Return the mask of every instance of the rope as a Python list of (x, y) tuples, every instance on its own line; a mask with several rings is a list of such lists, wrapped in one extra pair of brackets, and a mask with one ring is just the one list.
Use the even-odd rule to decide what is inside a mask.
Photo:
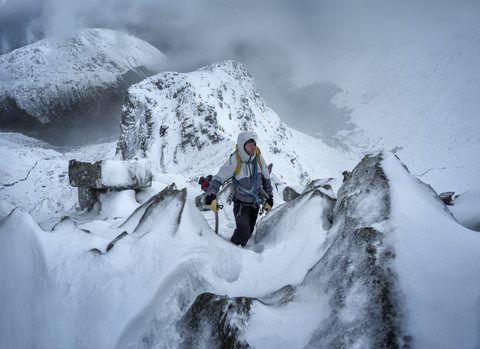
[(234, 185), (235, 190), (244, 194), (252, 196), (254, 199), (253, 203), (257, 205), (258, 205), (259, 208), (261, 204), (261, 200), (260, 198), (255, 192), (255, 188), (257, 180), (257, 160), (256, 162), (254, 158), (253, 165), (253, 173), (252, 173), (250, 189), (248, 190), (241, 186), (237, 179), (233, 175), (232, 181)]

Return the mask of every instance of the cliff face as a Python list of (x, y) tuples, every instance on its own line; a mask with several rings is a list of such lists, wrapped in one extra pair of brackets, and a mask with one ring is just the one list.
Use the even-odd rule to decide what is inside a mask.
[[(254, 80), (248, 72), (240, 63), (233, 61), (222, 61), (189, 73), (165, 72), (147, 79), (131, 87), (127, 92), (122, 114), (121, 133), (117, 147), (117, 155), (123, 159), (146, 157), (152, 162), (154, 172), (196, 172), (202, 170), (202, 166), (217, 167), (234, 151), (237, 136), (240, 131), (252, 131), (257, 134), (259, 147), (269, 162), (284, 162), (289, 167), (296, 178), (308, 178), (291, 143), (295, 141), (291, 131), (265, 103), (257, 91)], [(211, 159), (210, 163), (204, 160)]]

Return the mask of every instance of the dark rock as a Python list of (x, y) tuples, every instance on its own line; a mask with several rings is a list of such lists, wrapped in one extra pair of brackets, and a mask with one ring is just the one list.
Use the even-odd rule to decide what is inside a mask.
[(343, 182), (345, 182), (347, 180), (351, 173), (350, 171), (344, 171), (342, 172), (343, 178)]
[(109, 243), (106, 249), (106, 252), (110, 251), (115, 245), (119, 240), (128, 235), (129, 234), (125, 231), (120, 234), (113, 240)]
[(453, 197), (453, 195), (456, 193), (454, 192), (444, 192), (440, 194), (439, 195), (440, 199), (446, 204), (444, 205), (452, 205)]
[(232, 348), (241, 349), (250, 348), (250, 346), (242, 337), (247, 322), (250, 317), (250, 310), (253, 299), (244, 297), (231, 298), (224, 296), (220, 296), (209, 293), (203, 293), (198, 296), (190, 308), (176, 325), (182, 341), (179, 348)]
[(144, 157), (151, 161), (153, 169), (160, 172), (183, 171), (190, 172), (197, 164), (184, 160), (192, 152), (197, 152), (201, 156), (213, 156), (208, 151), (211, 145), (216, 144), (221, 156), (226, 155), (230, 149), (234, 151), (231, 141), (236, 137), (229, 131), (232, 127), (239, 132), (268, 128), (262, 148), (268, 147), (272, 153), (283, 153), (285, 161), (296, 170), (303, 181), (309, 177), (303, 169), (295, 151), (287, 151), (286, 141), (292, 136), (287, 127), (272, 110), (268, 108), (258, 92), (254, 80), (245, 68), (236, 61), (223, 61), (188, 73), (163, 72), (130, 87), (126, 94), (121, 117), (121, 133), (117, 143), (117, 153), (123, 160)]
[(300, 195), (300, 193), (299, 193), (290, 187), (287, 186), (284, 190), (283, 193), (283, 198), (285, 202), (288, 202), (293, 200), (299, 197)]
[(90, 188), (78, 187), (78, 200), (80, 208), (80, 209), (89, 211), (93, 209), (97, 203), (98, 205), (99, 203), (99, 196), (100, 190), (92, 189)]
[(103, 188), (101, 181), (101, 160), (94, 163), (76, 161), (73, 159), (69, 161), (68, 173), (69, 177), (70, 185), (76, 187), (88, 188), (92, 189), (99, 188)]

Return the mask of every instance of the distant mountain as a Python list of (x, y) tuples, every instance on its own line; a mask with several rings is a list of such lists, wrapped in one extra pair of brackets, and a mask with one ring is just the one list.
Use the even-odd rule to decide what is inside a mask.
[[(480, 86), (480, 71), (478, 64), (480, 57), (480, 31), (478, 26), (453, 31), (446, 24), (444, 31), (426, 39), (419, 36), (401, 43), (393, 41), (380, 45), (352, 50), (336, 57), (331, 64), (323, 66), (324, 78), (333, 82), (343, 90), (334, 97), (334, 102), (337, 106), (351, 109), (351, 121), (359, 127), (352, 132), (343, 131), (343, 141), (358, 152), (370, 152), (383, 149), (394, 151), (407, 163), (413, 174), (417, 175), (440, 191), (452, 190), (462, 192), (476, 186), (480, 172), (480, 163), (476, 160), (480, 151), (480, 101), (478, 97)], [(458, 186), (450, 186), (460, 178), (462, 179)], [(441, 183), (434, 180), (440, 177), (445, 178)]]
[(266, 160), (274, 163), (275, 172), (281, 179), (294, 183), (306, 183), (310, 178), (309, 173), (315, 173), (319, 166), (325, 169), (324, 176), (333, 176), (336, 166), (328, 167), (324, 160), (326, 154), (334, 153), (345, 156), (342, 151), (332, 149), (321, 142), (291, 129), (267, 106), (257, 90), (254, 79), (242, 65), (235, 61), (222, 61), (189, 73), (165, 72), (149, 78), (129, 88), (126, 94), (122, 116), (121, 133), (117, 148), (118, 156), (125, 160), (137, 157), (146, 157), (151, 160), (154, 173), (187, 173), (200, 174), (218, 170), (219, 167), (235, 149), (236, 139), (239, 132), (248, 130), (257, 133), (258, 145)]
[(48, 38), (0, 56), (0, 128), (4, 130), (17, 130), (33, 134), (51, 130), (53, 125), (67, 125), (71, 128), (82, 128), (87, 123), (94, 121), (98, 122), (95, 128), (110, 127), (118, 122), (124, 92), (130, 85), (165, 69), (167, 60), (161, 52), (149, 44), (128, 34), (104, 29), (84, 29), (67, 38)]

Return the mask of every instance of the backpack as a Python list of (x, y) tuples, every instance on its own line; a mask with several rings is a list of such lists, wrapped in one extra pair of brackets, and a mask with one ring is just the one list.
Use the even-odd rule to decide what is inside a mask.
[[(237, 176), (240, 171), (241, 165), (241, 160), (238, 149), (238, 145), (236, 145), (236, 149), (234, 153), (230, 154), (232, 155), (236, 154), (237, 164), (236, 168), (234, 172), (235, 176), (236, 174)], [(260, 153), (261, 154), (259, 149), (257, 145), (256, 147), (256, 158), (261, 169), (262, 167), (261, 161), (260, 157)]]

